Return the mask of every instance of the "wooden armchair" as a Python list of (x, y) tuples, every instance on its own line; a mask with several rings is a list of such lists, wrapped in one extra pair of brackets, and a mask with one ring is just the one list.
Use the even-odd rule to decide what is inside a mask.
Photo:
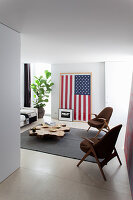
[(97, 134), (96, 133), (96, 138), (98, 135), (102, 130), (105, 131), (105, 132), (110, 130), (108, 123), (109, 125), (109, 121), (111, 117), (113, 110), (113, 108), (111, 107), (108, 107), (104, 108), (98, 115), (94, 114), (91, 114), (95, 116), (96, 117), (88, 121), (89, 129), (88, 127), (88, 131), (91, 127), (97, 128), (99, 130)]
[[(78, 166), (84, 161), (86, 157), (90, 155), (94, 157), (95, 157), (97, 163), (104, 179), (106, 182), (106, 178), (102, 169), (112, 158), (117, 157), (120, 164), (121, 165), (122, 165), (121, 161), (117, 152), (115, 146), (119, 133), (121, 129), (122, 125), (119, 125), (113, 128), (100, 139), (96, 138), (84, 138), (80, 145), (81, 150), (86, 153), (79, 163), (76, 165)], [(103, 159), (100, 163), (99, 159)]]

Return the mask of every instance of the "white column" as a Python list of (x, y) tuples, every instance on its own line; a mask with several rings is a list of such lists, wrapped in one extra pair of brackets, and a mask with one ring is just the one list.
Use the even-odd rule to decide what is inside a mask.
[(1, 182), (5, 179), (17, 169), (20, 165), (20, 128), (19, 130), (20, 122), (20, 93), (19, 95), (20, 89), (20, 34), (7, 27), (1, 24), (0, 25), (0, 182)]

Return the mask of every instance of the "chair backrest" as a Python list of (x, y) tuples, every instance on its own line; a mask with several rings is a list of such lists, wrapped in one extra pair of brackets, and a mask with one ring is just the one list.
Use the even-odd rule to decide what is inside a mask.
[(98, 114), (97, 118), (105, 118), (107, 122), (108, 123), (112, 114), (113, 110), (113, 108), (111, 107), (107, 107), (105, 108)]
[(100, 140), (94, 147), (98, 157), (101, 158), (105, 158), (109, 156), (109, 154), (110, 156), (115, 146), (119, 133), (121, 129), (122, 125), (121, 124), (113, 128), (100, 139)]

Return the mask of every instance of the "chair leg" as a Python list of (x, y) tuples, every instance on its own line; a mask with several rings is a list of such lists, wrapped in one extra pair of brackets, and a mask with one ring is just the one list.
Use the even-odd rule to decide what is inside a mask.
[(77, 165), (77, 167), (81, 164), (90, 153), (90, 149), (83, 157), (79, 162)]
[(110, 130), (110, 128), (107, 122), (105, 120), (105, 124), (107, 128), (106, 128), (109, 132)]
[(99, 167), (101, 173), (105, 181), (106, 181), (106, 177), (105, 176), (102, 168), (97, 156), (94, 149), (92, 149), (93, 154)]
[(98, 163), (99, 168), (104, 179), (106, 182), (106, 178), (104, 173), (103, 170), (99, 164)]
[(108, 131), (110, 131), (111, 130), (109, 126), (106, 127), (108, 127)]
[(93, 138), (96, 138), (102, 130), (103, 129), (99, 129), (99, 130), (95, 137)]
[(108, 132), (108, 130), (101, 129), (106, 133)]
[(114, 148), (114, 150), (118, 159), (118, 160), (120, 164), (121, 166), (122, 164), (122, 163), (118, 154), (116, 148)]
[(100, 128), (102, 129), (99, 129), (99, 130), (95, 137), (96, 138), (102, 130), (104, 128), (105, 124)]
[(87, 131), (89, 131), (89, 130), (91, 127), (90, 125)]

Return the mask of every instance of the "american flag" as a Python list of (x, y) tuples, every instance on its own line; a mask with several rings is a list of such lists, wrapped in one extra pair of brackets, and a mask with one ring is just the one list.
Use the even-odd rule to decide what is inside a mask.
[(60, 108), (67, 109), (73, 109), (74, 111), (74, 120), (77, 121), (87, 121), (90, 119), (91, 113), (91, 74), (61, 74), (60, 95)]

